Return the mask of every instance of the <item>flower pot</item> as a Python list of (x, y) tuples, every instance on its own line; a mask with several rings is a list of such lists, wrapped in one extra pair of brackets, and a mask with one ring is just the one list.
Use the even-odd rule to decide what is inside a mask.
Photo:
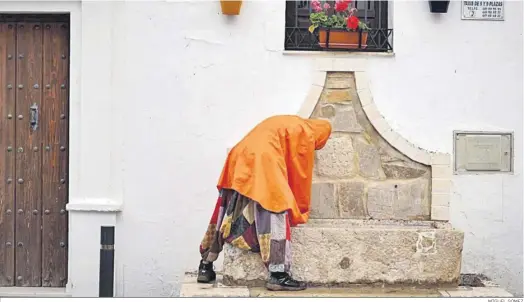
[(432, 13), (447, 13), (450, 1), (429, 1), (430, 11)]
[(341, 49), (359, 49), (359, 41), (360, 37), (362, 38), (360, 46), (363, 49), (367, 47), (368, 32), (358, 32), (348, 31), (344, 29), (330, 29), (320, 28), (319, 31), (319, 43), (320, 47), (324, 48)]
[(238, 1), (226, 0), (220, 0), (221, 8), (223, 14), (226, 15), (239, 15), (240, 13), (241, 8), (242, 4), (242, 0)]

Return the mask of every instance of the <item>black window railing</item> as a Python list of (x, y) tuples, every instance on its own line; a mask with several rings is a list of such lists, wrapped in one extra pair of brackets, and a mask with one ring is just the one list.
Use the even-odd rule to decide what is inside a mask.
[[(327, 36), (321, 45), (319, 38), (319, 28), (312, 33), (311, 34), (307, 28), (293, 27), (286, 27), (285, 32), (285, 50), (306, 51), (341, 51), (388, 52), (393, 52), (393, 29), (370, 29), (365, 32), (360, 32), (354, 33), (359, 36), (356, 44), (349, 47), (332, 44), (330, 46), (329, 34), (325, 35)], [(367, 34), (367, 40), (362, 37)]]
[[(318, 29), (313, 33), (309, 32), (308, 28), (311, 24), (309, 18), (310, 15), (313, 11), (310, 0), (298, 1), (290, 1), (286, 1), (285, 40), (284, 45), (286, 50), (311, 51), (355, 51), (378, 52), (391, 52), (393, 49), (393, 30), (389, 29), (388, 16), (389, 1), (383, 0), (352, 0), (350, 6), (357, 9), (356, 16), (367, 25), (371, 29), (363, 33), (358, 34), (358, 39), (354, 35), (351, 38), (353, 45), (346, 47), (341, 43), (340, 39), (345, 39), (341, 30), (333, 29), (330, 35)], [(335, 0), (323, 1), (321, 3), (327, 3), (332, 7), (326, 11), (330, 14), (334, 13)]]

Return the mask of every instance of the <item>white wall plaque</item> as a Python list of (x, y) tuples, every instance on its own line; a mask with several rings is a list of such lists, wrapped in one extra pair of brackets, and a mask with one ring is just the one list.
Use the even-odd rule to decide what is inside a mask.
[(482, 1), (466, 0), (462, 0), (462, 20), (481, 20), (504, 21), (504, 3), (502, 0), (494, 1)]
[(454, 131), (454, 169), (456, 173), (474, 173), (513, 172), (513, 137), (512, 133), (490, 132), (466, 132)]

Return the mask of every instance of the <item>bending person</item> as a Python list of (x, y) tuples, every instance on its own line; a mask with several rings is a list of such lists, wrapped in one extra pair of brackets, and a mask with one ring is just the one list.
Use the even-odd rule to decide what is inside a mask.
[(197, 280), (201, 283), (211, 283), (217, 278), (212, 265), (222, 250), (225, 242), (241, 249), (259, 253), (270, 274), (266, 287), (270, 290), (301, 290), (306, 288), (305, 284), (297, 281), (290, 276), (291, 256), (290, 227), (306, 223), (309, 217), (314, 155), (314, 151), (323, 148), (331, 133), (331, 124), (324, 120), (304, 119), (297, 116), (283, 115), (271, 117), (263, 121), (247, 134), (229, 153), (218, 183), (219, 196), (205, 236), (200, 245), (201, 260)]

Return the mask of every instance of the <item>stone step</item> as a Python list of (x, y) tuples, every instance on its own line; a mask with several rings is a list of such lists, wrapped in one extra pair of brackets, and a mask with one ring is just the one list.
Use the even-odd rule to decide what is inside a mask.
[(339, 297), (393, 297), (398, 298), (403, 297), (407, 298), (438, 297), (512, 297), (512, 295), (503, 289), (495, 285), (487, 286), (480, 284), (479, 287), (466, 286), (448, 287), (438, 287), (428, 288), (413, 286), (385, 286), (355, 285), (346, 288), (332, 287), (314, 287), (308, 288), (304, 291), (295, 292), (269, 291), (262, 287), (257, 287), (235, 286), (231, 287), (223, 284), (221, 275), (217, 275), (217, 282), (212, 284), (200, 284), (196, 282), (196, 276), (193, 274), (187, 274), (184, 282), (181, 287), (180, 296), (183, 297), (302, 297), (306, 298), (311, 297), (330, 297), (334, 298)]
[[(407, 285), (414, 284), (437, 285), (458, 285), (461, 263), (461, 255), (463, 244), (463, 233), (444, 223), (404, 221), (375, 221), (338, 219), (332, 220), (312, 220), (308, 224), (292, 229), (292, 254), (293, 260), (292, 273), (295, 278), (316, 286), (349, 286), (353, 284), (400, 284)], [(254, 287), (264, 285), (268, 273), (261, 261), (259, 254), (248, 252), (226, 245), (224, 249), (224, 284), (229, 285), (240, 285)]]
[(0, 287), (0, 298), (37, 298), (62, 298), (71, 297), (70, 293), (67, 293), (65, 288), (60, 288), (38, 287)]
[(413, 229), (452, 229), (450, 222), (434, 221), (412, 220), (387, 220), (365, 219), (309, 219), (308, 223), (295, 227), (298, 228), (309, 228), (314, 227), (331, 228), (342, 227), (349, 228), (347, 227), (356, 228), (379, 228), (402, 229), (410, 228)]

